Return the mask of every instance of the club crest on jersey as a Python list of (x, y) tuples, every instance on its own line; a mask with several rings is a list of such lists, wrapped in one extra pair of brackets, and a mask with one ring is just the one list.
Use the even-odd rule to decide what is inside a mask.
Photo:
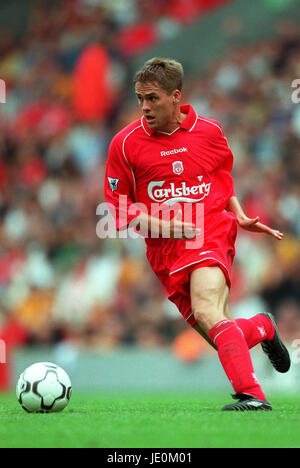
[(109, 184), (112, 191), (118, 190), (117, 189), (119, 180), (118, 178), (114, 178), (108, 177)]
[(173, 168), (173, 172), (178, 175), (179, 175), (184, 172), (182, 171), (184, 170), (182, 161), (176, 161), (172, 163)]

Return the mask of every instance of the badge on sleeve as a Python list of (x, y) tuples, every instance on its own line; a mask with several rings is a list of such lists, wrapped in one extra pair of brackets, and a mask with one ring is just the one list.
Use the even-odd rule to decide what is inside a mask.
[(118, 178), (114, 178), (108, 177), (109, 184), (112, 191), (118, 190), (117, 189), (119, 180)]

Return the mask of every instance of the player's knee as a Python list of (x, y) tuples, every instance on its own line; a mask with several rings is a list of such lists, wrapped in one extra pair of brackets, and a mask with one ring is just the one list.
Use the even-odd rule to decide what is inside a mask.
[(223, 320), (227, 320), (223, 312), (223, 310), (215, 308), (216, 309), (205, 309), (207, 310), (195, 308), (193, 311), (193, 314), (195, 319), (198, 324), (206, 333), (213, 327), (218, 323)]
[(193, 314), (196, 321), (200, 326), (205, 328), (206, 329), (208, 328), (209, 324), (208, 314), (202, 309), (200, 308), (193, 308)]
[(224, 312), (224, 306), (223, 301), (220, 300), (220, 292), (218, 288), (211, 288), (196, 294), (192, 297), (192, 311), (196, 321), (199, 324), (207, 330), (208, 330), (225, 317)]

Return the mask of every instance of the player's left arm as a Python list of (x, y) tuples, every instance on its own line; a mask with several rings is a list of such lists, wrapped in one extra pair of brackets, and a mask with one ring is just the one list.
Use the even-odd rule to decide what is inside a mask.
[(237, 197), (233, 195), (229, 200), (225, 210), (232, 212), (235, 216), (237, 220), (239, 226), (244, 229), (249, 231), (268, 234), (279, 240), (281, 240), (284, 234), (279, 231), (280, 230), (273, 229), (259, 222), (259, 217), (253, 218), (249, 218), (244, 212)]
[[(282, 240), (283, 234), (279, 230), (273, 229), (259, 222), (259, 217), (254, 218), (250, 218), (245, 214), (241, 205), (236, 195), (234, 188), (234, 183), (231, 176), (231, 192), (228, 198), (226, 209), (234, 214), (240, 227), (249, 231), (268, 234), (279, 240)], [(218, 155), (220, 155), (221, 159), (220, 169), (230, 174), (231, 172), (233, 164), (233, 155), (229, 147), (227, 139), (224, 134), (222, 128), (220, 128), (215, 140), (218, 145)]]

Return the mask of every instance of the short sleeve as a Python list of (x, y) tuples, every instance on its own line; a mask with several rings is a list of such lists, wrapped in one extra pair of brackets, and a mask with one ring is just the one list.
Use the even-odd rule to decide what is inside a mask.
[(109, 147), (108, 156), (106, 167), (104, 192), (107, 205), (115, 220), (117, 230), (128, 227), (131, 221), (138, 216), (137, 210), (132, 210), (135, 200), (135, 179), (133, 171), (123, 152), (122, 145), (122, 139), (115, 137), (112, 141)]

